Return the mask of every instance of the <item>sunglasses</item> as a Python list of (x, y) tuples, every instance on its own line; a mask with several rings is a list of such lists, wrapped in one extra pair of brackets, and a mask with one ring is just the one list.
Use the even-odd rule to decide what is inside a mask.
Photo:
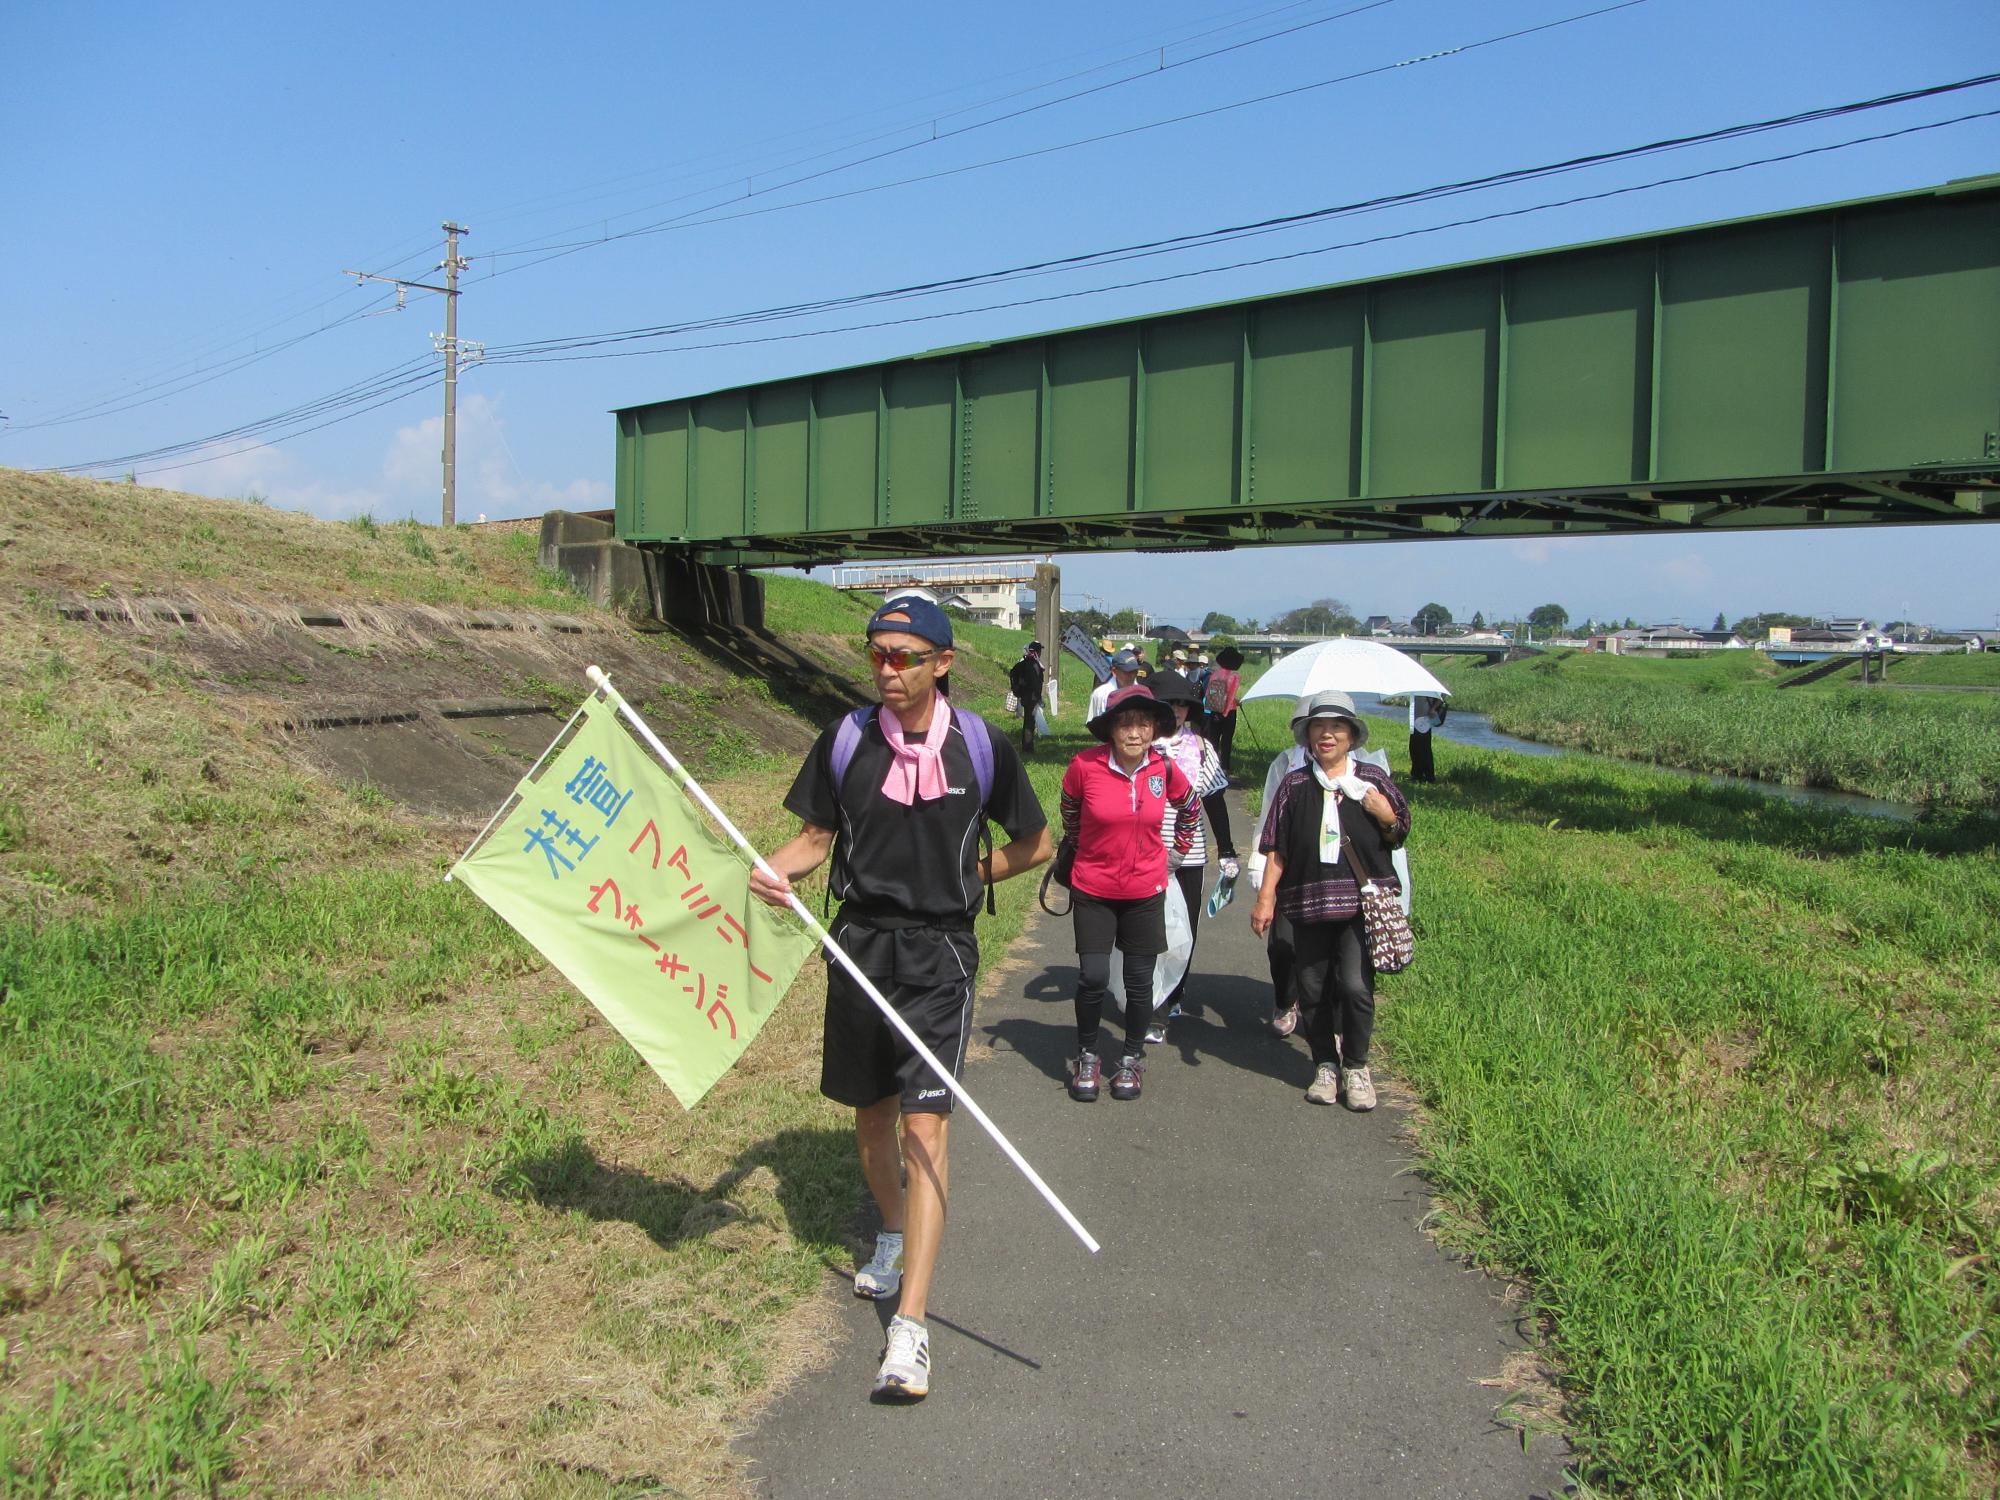
[(886, 650), (868, 642), (863, 647), (863, 655), (876, 667), (886, 666), (897, 672), (902, 672), (927, 661), (936, 655), (936, 651), (915, 651), (905, 648)]

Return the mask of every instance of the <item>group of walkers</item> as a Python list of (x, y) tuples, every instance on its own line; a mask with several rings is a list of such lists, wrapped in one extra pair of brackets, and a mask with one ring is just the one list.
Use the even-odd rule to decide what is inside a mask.
[[(1170, 905), (1184, 907), (1191, 951), (1211, 837), (1225, 883), (1241, 871), (1224, 800), (1242, 657), (1222, 651), (1204, 684), (1168, 665), (1141, 676), (1137, 653), (1113, 653), (1112, 678), (1092, 695), (1086, 725), (1096, 744), (1073, 757), (1062, 778), (1059, 851), (1011, 738), (939, 691), (955, 655), (949, 617), (921, 595), (892, 598), (870, 618), (865, 646), (881, 707), (857, 710), (821, 734), (784, 801), (803, 826), (750, 877), (752, 895), (784, 907), (794, 883), (831, 857), (832, 937), (956, 1079), (963, 1072), (978, 961), (973, 919), (992, 885), (1054, 859), (1068, 889), (1079, 974), (1074, 1000), (1077, 1046), (1064, 1071), (1072, 1100), (1141, 1098), (1146, 1051), (1176, 1018), (1185, 977), (1154, 1005), (1154, 968), (1168, 945)], [(1409, 806), (1385, 768), (1358, 758), (1369, 732), (1347, 694), (1322, 693), (1300, 701), (1292, 721), (1296, 747), (1273, 760), (1251, 860), (1252, 930), (1266, 938), (1275, 990), (1273, 1030), (1288, 1036), (1301, 1017), (1316, 1069), (1307, 1101), (1368, 1111), (1377, 1103), (1368, 1063), (1375, 994), (1360, 893), (1369, 880), (1394, 888), (1390, 856), (1409, 834)], [(856, 1149), (883, 1224), (870, 1259), (853, 1278), (857, 1296), (898, 1302), (873, 1390), (878, 1399), (919, 1400), (929, 1392), (931, 1357), (924, 1317), (949, 1192), (946, 1141), (954, 1097), (842, 966), (828, 968), (821, 1092), (856, 1109)], [(1009, 677), (1030, 749), (1046, 676), (1032, 647)], [(1102, 1042), (1114, 950), (1121, 955), (1125, 1032), (1114, 1062)], [(998, 848), (984, 837), (989, 820), (1006, 834)]]
[[(1185, 648), (1174, 648), (1157, 668), (1149, 664), (1134, 645), (1111, 648), (1108, 660), (1111, 676), (1094, 688), (1085, 714), (1088, 722), (1102, 713), (1113, 693), (1135, 685), (1154, 686), (1155, 676), (1170, 675), (1180, 678), (1193, 695), (1186, 700), (1185, 726), (1214, 745), (1224, 776), (1232, 774), (1231, 760), (1240, 704), (1242, 653), (1233, 646), (1220, 649), (1211, 664), (1203, 652), (1191, 657)], [(1031, 642), (1028, 649), (1039, 663), (1040, 644)]]

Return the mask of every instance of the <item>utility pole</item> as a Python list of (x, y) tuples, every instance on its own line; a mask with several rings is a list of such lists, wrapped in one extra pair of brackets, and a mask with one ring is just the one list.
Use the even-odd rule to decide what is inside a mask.
[(447, 220), (441, 226), (447, 234), (447, 249), (443, 267), (446, 272), (445, 332), (441, 349), (445, 363), (442, 466), (442, 525), (448, 529), (455, 524), (456, 400), (459, 353), (457, 324), (458, 273), (465, 263), (457, 254), (458, 237), (470, 231)]
[(458, 238), (471, 232), (466, 227), (447, 221), (440, 226), (447, 234), (446, 255), (440, 267), (447, 274), (444, 286), (356, 271), (342, 271), (360, 281), (377, 280), (397, 287), (397, 311), (403, 310), (407, 291), (416, 288), (445, 296), (445, 333), (432, 335), (433, 346), (444, 356), (444, 398), (441, 499), (441, 523), (445, 528), (455, 525), (456, 391), (460, 360), (469, 363), (483, 355), (484, 345), (473, 341), (460, 342), (457, 336), (458, 273), (469, 263), (457, 254)]

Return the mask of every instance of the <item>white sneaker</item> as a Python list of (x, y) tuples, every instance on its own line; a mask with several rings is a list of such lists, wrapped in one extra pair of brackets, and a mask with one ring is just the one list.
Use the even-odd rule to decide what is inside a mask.
[(1357, 1068), (1342, 1068), (1340, 1076), (1345, 1105), (1349, 1110), (1361, 1112), (1372, 1110), (1377, 1106), (1377, 1096), (1368, 1067), (1364, 1066)]
[(898, 1296), (902, 1277), (904, 1237), (902, 1233), (883, 1231), (878, 1234), (874, 1253), (870, 1261), (856, 1272), (853, 1283), (854, 1295), (872, 1300), (884, 1300)]
[(928, 1333), (923, 1323), (897, 1315), (889, 1323), (885, 1352), (873, 1389), (874, 1396), (906, 1400), (919, 1400), (926, 1396), (929, 1388), (930, 1360)]
[(1325, 1062), (1318, 1065), (1314, 1081), (1306, 1091), (1305, 1097), (1309, 1102), (1331, 1106), (1337, 1102), (1340, 1088), (1340, 1071), (1333, 1062)]

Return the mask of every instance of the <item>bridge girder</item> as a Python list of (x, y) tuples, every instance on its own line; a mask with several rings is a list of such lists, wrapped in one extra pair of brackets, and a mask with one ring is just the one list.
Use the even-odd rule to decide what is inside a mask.
[(619, 410), (617, 533), (709, 562), (752, 566), (1031, 551), (1152, 550), (1559, 534), (1680, 534), (1741, 529), (1982, 521), (2000, 516), (2000, 176), (1911, 192), (957, 348)]
[(659, 544), (709, 563), (734, 566), (813, 566), (870, 559), (995, 555), (1027, 549), (1050, 552), (1227, 550), (1248, 546), (1334, 544), (1548, 535), (1690, 534), (1709, 531), (1960, 522), (2000, 518), (2000, 469), (1944, 475), (1809, 476), (1715, 491), (1662, 489), (1509, 496), (1474, 495), (1429, 497), (1390, 504), (1351, 502), (1091, 517), (1015, 519), (1003, 531), (976, 521), (727, 538), (696, 544)]

